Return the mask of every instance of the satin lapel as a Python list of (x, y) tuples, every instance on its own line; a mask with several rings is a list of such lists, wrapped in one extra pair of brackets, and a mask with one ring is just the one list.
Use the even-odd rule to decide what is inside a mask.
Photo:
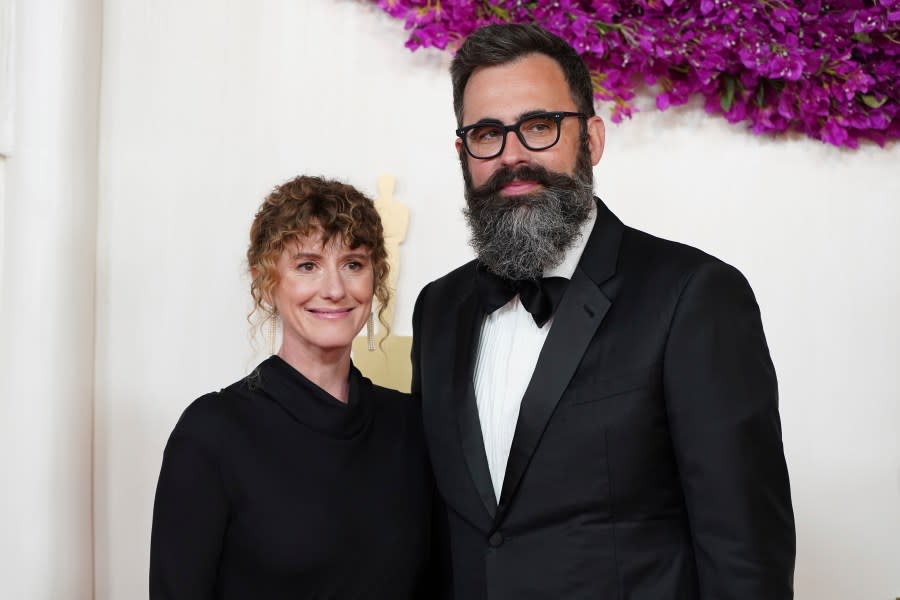
[(596, 199), (598, 210), (597, 220), (581, 259), (555, 315), (553, 324), (540, 354), (533, 376), (523, 397), (505, 474), (496, 521), (501, 519), (508, 508), (549, 420), (599, 326), (611, 305), (611, 300), (600, 291), (599, 285), (614, 275), (624, 226), (600, 200)]
[(457, 403), (457, 413), (461, 444), (466, 463), (476, 489), (491, 519), (495, 517), (497, 503), (486, 457), (483, 438), (474, 390), (474, 359), (477, 349), (480, 327), (484, 314), (476, 297), (473, 293), (460, 307), (457, 330), (456, 351), (453, 378), (453, 401)]
[(602, 321), (611, 303), (581, 269), (577, 268), (558, 309), (551, 328), (539, 357), (534, 373), (523, 397), (505, 474), (499, 506), (502, 513), (507, 508), (529, 463), (544, 430), (560, 398), (565, 390), (597, 328)]

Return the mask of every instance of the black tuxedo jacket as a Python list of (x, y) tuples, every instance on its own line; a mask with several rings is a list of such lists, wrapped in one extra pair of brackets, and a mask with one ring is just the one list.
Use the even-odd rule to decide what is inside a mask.
[(598, 219), (558, 310), (522, 402), (500, 498), (494, 498), (473, 389), (474, 360), (484, 313), (474, 288), (475, 261), (467, 264), (423, 288), (414, 312), (413, 393), (421, 396), (428, 448), (446, 512), (453, 597), (462, 600), (535, 598), (561, 600), (781, 600), (791, 598), (795, 547), (794, 523), (778, 413), (776, 380), (754, 296), (744, 277), (733, 267), (690, 247), (656, 238), (625, 226), (598, 200)]

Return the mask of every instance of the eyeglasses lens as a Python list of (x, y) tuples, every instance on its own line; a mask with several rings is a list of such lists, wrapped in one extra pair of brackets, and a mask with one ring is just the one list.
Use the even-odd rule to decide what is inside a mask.
[[(516, 127), (527, 148), (534, 150), (542, 150), (550, 147), (557, 141), (558, 125), (556, 120), (548, 116), (536, 116), (519, 122)], [(482, 158), (492, 157), (499, 154), (504, 142), (504, 127), (499, 125), (488, 124), (476, 127), (467, 132), (466, 143), (469, 150), (475, 157)]]

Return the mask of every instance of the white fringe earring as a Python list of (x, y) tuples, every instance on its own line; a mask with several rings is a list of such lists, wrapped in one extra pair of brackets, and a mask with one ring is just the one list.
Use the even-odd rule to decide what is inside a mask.
[(276, 333), (277, 317), (277, 313), (273, 310), (269, 318), (269, 336), (270, 354), (273, 355), (276, 353)]
[(374, 312), (370, 312), (370, 315), (367, 321), (366, 330), (367, 328), (367, 347), (370, 352), (375, 351), (374, 326)]

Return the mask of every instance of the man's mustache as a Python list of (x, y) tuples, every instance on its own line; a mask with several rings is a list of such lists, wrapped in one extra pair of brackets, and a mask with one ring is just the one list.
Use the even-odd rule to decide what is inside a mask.
[(482, 185), (472, 190), (473, 197), (481, 198), (497, 194), (503, 187), (515, 181), (535, 181), (546, 188), (551, 187), (566, 189), (574, 188), (574, 179), (566, 174), (553, 172), (539, 165), (523, 165), (514, 169), (510, 167), (501, 167)]

